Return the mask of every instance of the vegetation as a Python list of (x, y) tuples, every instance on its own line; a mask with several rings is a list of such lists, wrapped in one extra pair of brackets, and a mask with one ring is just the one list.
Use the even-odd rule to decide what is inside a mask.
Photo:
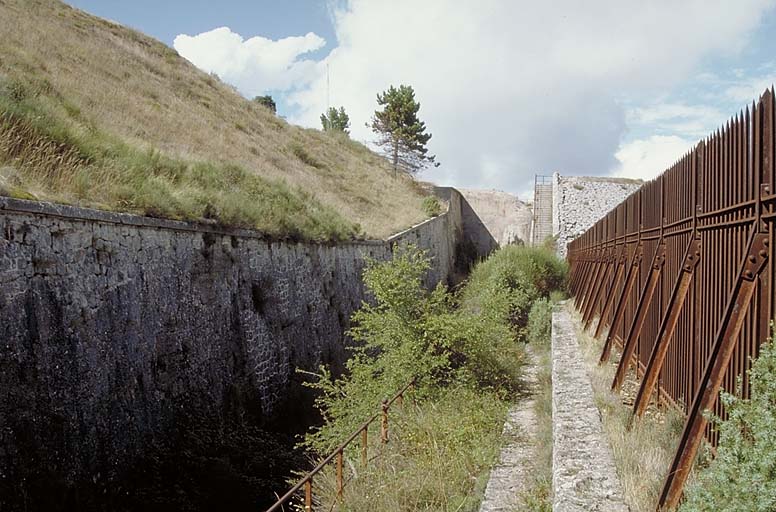
[(258, 96), (254, 97), (253, 101), (262, 106), (270, 111), (274, 114), (278, 113), (277, 112), (277, 107), (275, 102), (271, 95), (266, 95), (262, 96)]
[[(216, 217), (215, 221), (263, 229), (272, 235), (322, 239), (350, 238), (358, 223), (367, 237), (382, 238), (425, 220), (422, 202), (426, 195), (409, 176), (393, 180), (390, 164), (361, 144), (344, 137), (330, 137), (320, 131), (290, 125), (259, 104), (245, 98), (215, 76), (200, 71), (167, 46), (133, 30), (87, 14), (55, 0), (5, 0), (0, 5), (0, 65), (2, 132), (0, 136), (0, 185), (4, 195), (188, 219)], [(300, 158), (294, 147), (300, 147), (310, 159)]]
[(713, 510), (734, 510), (744, 512), (763, 512), (776, 510), (776, 346), (772, 341), (762, 346), (759, 358), (754, 362), (749, 373), (751, 388), (750, 399), (744, 399), (722, 392), (721, 397), (728, 415), (726, 420), (713, 416), (713, 422), (720, 434), (716, 457), (707, 467), (701, 470), (685, 492), (685, 501), (680, 508), (680, 512), (689, 512)]
[(349, 135), (350, 120), (349, 117), (345, 111), (344, 107), (340, 107), (339, 110), (331, 106), (326, 113), (320, 115), (322, 126), (324, 132), (344, 133), (345, 135)]
[(434, 155), (429, 155), (426, 145), (432, 136), (426, 129), (425, 123), (419, 120), (417, 115), (421, 105), (415, 99), (415, 93), (411, 86), (402, 85), (397, 89), (392, 86), (381, 94), (377, 94), (377, 103), (383, 109), (375, 111), (371, 124), (371, 128), (379, 137), (377, 144), (383, 147), (391, 162), (395, 175), (399, 168), (410, 174), (417, 173), (430, 165), (438, 166)]
[[(508, 406), (519, 388), (526, 328), (532, 301), (549, 294), (552, 284), (565, 282), (565, 266), (541, 250), (507, 246), (476, 267), (469, 282), (455, 296), (440, 286), (430, 292), (423, 289), (422, 278), (429, 264), (424, 254), (409, 246), (399, 251), (391, 262), (372, 262), (365, 272), (364, 281), (374, 300), (356, 313), (351, 335), (359, 343), (343, 377), (335, 378), (323, 367), (319, 381), (309, 384), (321, 392), (317, 404), (325, 419), (324, 425), (307, 436), (305, 444), (323, 455), (333, 448), (375, 412), (376, 405), (417, 376), (417, 382), (405, 407), (391, 409), (390, 442), (377, 462), (365, 468), (357, 467), (358, 452), (345, 452), (354, 469), (345, 493), (344, 510), (477, 510), (490, 465), (497, 459), (501, 440), (501, 430)], [(320, 480), (328, 499), (334, 497), (333, 475), (327, 474)], [(370, 448), (372, 454), (379, 450), (379, 444)]]
[[(629, 401), (633, 399), (637, 390), (635, 376), (631, 371), (623, 384), (622, 395), (611, 391), (610, 386), (617, 366), (616, 353), (605, 366), (597, 364), (603, 343), (580, 329), (577, 333), (591, 380), (595, 400), (602, 417), (603, 428), (611, 447), (616, 469), (624, 490), (626, 504), (635, 512), (652, 512), (656, 509), (658, 497), (681, 433), (683, 422), (683, 414), (672, 408), (659, 408), (651, 405), (643, 417), (628, 428), (632, 408), (623, 403), (623, 397), (629, 397)], [(576, 318), (579, 325), (579, 315), (571, 311)]]
[(423, 201), (423, 209), (426, 214), (430, 217), (436, 217), (442, 213), (442, 206), (438, 198), (434, 196), (427, 196)]
[(280, 180), (269, 180), (235, 165), (172, 158), (153, 150), (144, 151), (97, 130), (90, 130), (81, 120), (57, 111), (59, 106), (45, 94), (45, 84), (30, 84), (19, 81), (0, 81), (0, 163), (7, 166), (1, 172), (0, 193), (23, 198), (38, 196), (63, 202), (95, 204), (103, 208), (135, 212), (152, 216), (179, 219), (211, 219), (223, 224), (256, 228), (271, 235), (318, 240), (341, 240), (355, 237), (358, 229), (332, 209), (301, 189), (293, 189)]

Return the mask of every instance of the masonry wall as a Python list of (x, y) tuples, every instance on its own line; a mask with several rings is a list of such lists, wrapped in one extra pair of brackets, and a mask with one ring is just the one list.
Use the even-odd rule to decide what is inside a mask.
[(466, 266), (457, 253), (464, 240), (460, 194), (445, 188), (450, 211), (385, 241), (354, 242), (335, 246), (271, 241), (254, 232), (0, 198), (0, 390), (0, 485), (15, 462), (32, 461), (64, 479), (109, 478), (150, 445), (163, 438), (179, 418), (193, 411), (208, 411), (224, 419), (241, 416), (267, 421), (286, 408), (300, 390), (295, 368), (314, 370), (323, 362), (340, 368), (346, 357), (344, 333), (352, 313), (366, 298), (360, 277), (367, 258), (388, 259), (394, 246), (408, 241), (430, 251), (434, 263), (427, 285), (450, 280)]
[(553, 234), (556, 238), (558, 254), (565, 258), (567, 244), (583, 233), (591, 226), (634, 192), (643, 185), (643, 181), (620, 178), (615, 178), (564, 176), (554, 173), (552, 182), (553, 194), (553, 207), (552, 211), (553, 219)]

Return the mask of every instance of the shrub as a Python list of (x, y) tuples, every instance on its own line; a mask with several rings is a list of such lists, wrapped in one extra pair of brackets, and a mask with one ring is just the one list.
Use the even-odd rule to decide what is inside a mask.
[(550, 342), (551, 334), (552, 312), (552, 304), (548, 299), (542, 298), (533, 303), (528, 317), (527, 334), (527, 342), (538, 345), (548, 345)]
[(461, 302), (464, 309), (485, 314), (508, 320), (517, 339), (523, 339), (531, 306), (537, 298), (548, 297), (550, 293), (565, 286), (567, 268), (566, 263), (558, 259), (553, 252), (543, 249), (518, 246), (508, 246), (501, 249), (474, 269), (466, 286), (461, 295)]
[[(321, 392), (316, 402), (325, 423), (307, 435), (303, 444), (323, 455), (328, 453), (380, 408), (378, 404), (416, 377), (418, 382), (404, 406), (391, 408), (389, 449), (380, 446), (375, 426), (369, 437), (375, 444), (368, 450), (380, 450), (379, 463), (357, 468), (358, 446), (350, 447), (343, 452), (354, 477), (349, 479), (342, 510), (475, 510), (486, 481), (487, 471), (498, 455), (504, 417), (519, 384), (524, 354), (520, 342), (527, 324), (531, 339), (546, 344), (550, 304), (546, 297), (530, 307), (542, 293), (549, 294), (548, 283), (563, 282), (564, 268), (553, 255), (524, 248), (501, 249), (487, 261), (479, 264), (470, 280), (457, 295), (449, 293), (442, 285), (428, 292), (421, 283), (430, 263), (425, 254), (412, 246), (400, 247), (390, 262), (368, 262), (363, 279), (372, 300), (354, 314), (350, 335), (358, 344), (347, 364), (345, 376), (335, 377), (325, 366), (309, 386)], [(315, 480), (324, 497), (322, 504), (333, 502), (336, 491), (331, 467)]]
[(422, 206), (425, 213), (430, 217), (436, 217), (442, 213), (442, 207), (440, 202), (438, 198), (434, 196), (427, 196), (423, 199)]
[(433, 390), (459, 385), (491, 389), (503, 393), (513, 390), (518, 381), (522, 352), (513, 342), (508, 325), (498, 316), (455, 310), (453, 296), (441, 285), (429, 292), (422, 287), (423, 277), (429, 266), (429, 260), (423, 252), (410, 245), (399, 249), (390, 262), (369, 262), (364, 273), (364, 282), (374, 302), (365, 304), (353, 316), (354, 327), (348, 332), (358, 344), (346, 365), (348, 375), (335, 379), (326, 368), (322, 368), (318, 381), (309, 385), (321, 392), (317, 405), (326, 421), (324, 426), (307, 437), (306, 444), (322, 452), (329, 450), (373, 412), (377, 403), (391, 395), (414, 377), (418, 378), (414, 393), (421, 397), (433, 394)]
[(681, 512), (716, 510), (734, 510), (744, 512), (763, 512), (776, 510), (776, 405), (776, 346), (773, 341), (761, 347), (761, 354), (750, 369), (751, 398), (742, 399), (728, 393), (720, 393), (728, 415), (727, 421), (716, 417), (712, 419), (720, 434), (716, 457), (707, 468), (700, 471), (696, 480), (689, 485), (685, 494), (686, 500), (680, 508)]

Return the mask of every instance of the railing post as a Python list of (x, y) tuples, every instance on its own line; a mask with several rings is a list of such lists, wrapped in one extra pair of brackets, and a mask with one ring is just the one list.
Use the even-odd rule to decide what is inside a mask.
[(389, 407), (388, 405), (388, 401), (384, 399), (382, 402), (382, 409), (381, 432), (381, 440), (382, 444), (386, 444), (388, 441), (388, 411)]
[(305, 481), (305, 504), (304, 506), (305, 512), (312, 512), (312, 477)]
[(361, 432), (361, 463), (363, 467), (366, 467), (368, 460), (368, 425), (363, 428)]
[(340, 502), (343, 500), (343, 486), (344, 488), (343, 479), (343, 452), (341, 448), (337, 453), (336, 462), (336, 477), (337, 493), (337, 497)]

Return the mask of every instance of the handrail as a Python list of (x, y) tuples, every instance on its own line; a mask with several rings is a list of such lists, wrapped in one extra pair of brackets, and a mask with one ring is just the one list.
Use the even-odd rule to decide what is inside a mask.
[(376, 413), (359, 426), (352, 434), (314, 468), (309, 472), (286, 493), (275, 502), (266, 512), (276, 512), (305, 486), (305, 512), (312, 512), (312, 485), (313, 477), (317, 474), (336, 457), (337, 471), (337, 497), (342, 500), (344, 485), (342, 471), (344, 450), (357, 436), (361, 435), (361, 461), (363, 466), (367, 464), (367, 436), (368, 428), (377, 418), (381, 416), (381, 444), (388, 443), (388, 410), (393, 403), (398, 400), (400, 405), (403, 401), (403, 395), (417, 382), (415, 377), (388, 400), (381, 401), (381, 412)]

